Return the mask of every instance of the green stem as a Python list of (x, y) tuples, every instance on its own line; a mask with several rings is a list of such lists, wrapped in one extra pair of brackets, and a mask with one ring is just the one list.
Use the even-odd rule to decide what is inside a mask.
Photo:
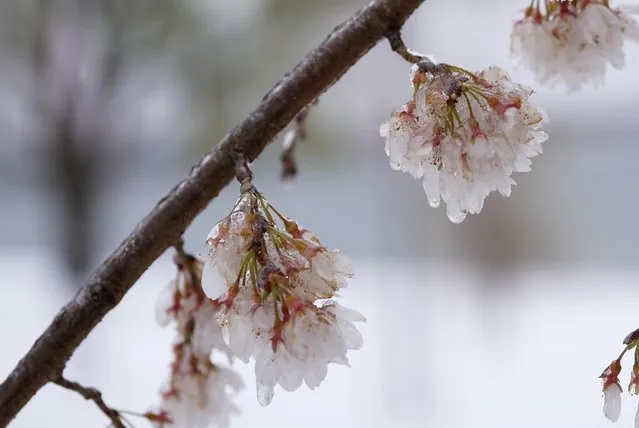
[(455, 105), (449, 108), (452, 110), (453, 117), (456, 118), (459, 126), (462, 126), (462, 123), (458, 112)]
[(461, 91), (467, 103), (469, 109), (470, 117), (473, 118), (474, 118), (474, 116), (471, 102), (466, 92), (467, 91)]
[(244, 285), (246, 280), (246, 274), (248, 266), (248, 265), (252, 259), (253, 261), (256, 257), (255, 253), (252, 251), (248, 251), (241, 264), (240, 271), (236, 280), (236, 284), (240, 285)]
[(253, 288), (254, 294), (259, 295), (258, 285), (257, 278), (258, 274), (257, 269), (257, 263), (254, 263), (251, 270), (251, 284)]
[[(468, 92), (478, 103), (481, 107), (484, 107), (481, 100), (480, 99), (472, 88), (473, 87), (468, 87), (468, 91), (464, 91), (464, 93)], [(485, 99), (484, 95), (480, 94), (481, 97)]]
[(266, 202), (264, 197), (260, 194), (258, 197), (261, 207), (268, 221), (274, 226), (275, 222), (271, 214), (268, 209), (268, 202)]
[(267, 233), (273, 243), (274, 246), (281, 260), (284, 260), (284, 257), (281, 251), (282, 244), (281, 241), (283, 236), (276, 228), (270, 227), (268, 228), (267, 229)]
[(284, 223), (290, 222), (290, 219), (289, 219), (282, 214), (271, 204), (267, 202), (267, 207), (275, 213), (277, 217), (279, 217), (282, 221)]
[(459, 73), (467, 75), (471, 77), (475, 80), (479, 79), (478, 78), (475, 74), (465, 69), (460, 67), (447, 64), (445, 66), (451, 70), (459, 72)]

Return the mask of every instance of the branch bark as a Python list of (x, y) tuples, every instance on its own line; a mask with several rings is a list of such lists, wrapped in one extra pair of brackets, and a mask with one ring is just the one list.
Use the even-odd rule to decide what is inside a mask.
[(119, 303), (125, 294), (151, 264), (169, 247), (179, 241), (182, 234), (194, 219), (207, 205), (232, 179), (238, 154), (252, 162), (272, 139), (308, 104), (326, 90), (382, 38), (401, 28), (407, 19), (424, 0), (374, 0), (333, 30), (323, 42), (309, 53), (265, 95), (258, 107), (240, 124), (234, 128), (205, 156), (192, 169), (189, 175), (166, 195), (114, 252), (91, 276), (74, 298), (60, 310), (52, 322), (0, 387), (0, 427), (6, 426), (42, 386), (56, 379), (74, 351), (105, 315)]
[(101, 392), (94, 388), (84, 386), (76, 382), (70, 381), (60, 375), (56, 380), (52, 381), (56, 384), (63, 388), (76, 392), (86, 399), (94, 402), (98, 407), (111, 422), (111, 426), (114, 428), (125, 428), (125, 426), (118, 411), (108, 406), (103, 400)]

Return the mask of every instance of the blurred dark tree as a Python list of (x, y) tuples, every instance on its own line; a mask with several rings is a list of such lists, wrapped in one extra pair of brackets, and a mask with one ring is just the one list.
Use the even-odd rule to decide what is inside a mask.
[[(0, 56), (5, 70), (2, 83), (13, 87), (13, 95), (18, 100), (4, 101), (21, 106), (20, 118), (27, 124), (2, 141), (5, 146), (12, 144), (30, 162), (28, 168), (18, 168), (0, 158), (3, 179), (12, 171), (38, 178), (56, 202), (59, 213), (40, 217), (60, 222), (51, 228), (55, 234), (56, 249), (71, 272), (82, 279), (95, 262), (96, 242), (95, 210), (105, 187), (126, 187), (125, 171), (139, 168), (141, 163), (154, 162), (163, 145), (176, 146), (185, 164), (205, 150), (248, 112), (278, 78), (293, 66), (295, 60), (318, 41), (303, 35), (329, 31), (326, 23), (334, 21), (334, 14), (346, 14), (343, 2), (335, 0), (319, 4), (309, 0), (239, 0), (235, 2), (224, 0), (5, 0), (0, 3)], [(307, 145), (312, 154), (322, 154), (331, 143), (331, 127), (319, 125), (327, 120), (318, 109), (309, 123), (313, 144)], [(158, 103), (155, 99), (166, 87), (173, 107), (168, 118), (148, 119), (145, 110), (153, 109)], [(303, 162), (314, 161), (308, 155)]]
[[(112, 140), (111, 129), (114, 125), (114, 98), (131, 64), (143, 58), (165, 57), (180, 55), (180, 48), (205, 37), (204, 29), (178, 0), (138, 0), (134, 1), (102, 0), (7, 0), (0, 4), (3, 57), (28, 79), (30, 92), (22, 95), (30, 99), (33, 114), (30, 125), (39, 131), (31, 151), (43, 153), (42, 177), (60, 202), (62, 223), (56, 227), (62, 252), (69, 270), (83, 277), (93, 261), (92, 226), (91, 210), (100, 186), (99, 177), (108, 177), (115, 160), (121, 167), (134, 151), (126, 150), (114, 157), (108, 154), (114, 152), (109, 145), (125, 146)], [(185, 70), (193, 64), (181, 57)]]

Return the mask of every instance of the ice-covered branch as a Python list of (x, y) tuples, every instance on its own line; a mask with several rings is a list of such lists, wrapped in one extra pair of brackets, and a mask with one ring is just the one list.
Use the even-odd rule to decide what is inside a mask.
[(294, 69), (280, 80), (267, 94), (255, 110), (240, 124), (231, 130), (214, 148), (195, 165), (188, 176), (168, 193), (102, 265), (95, 271), (75, 297), (61, 310), (8, 377), (0, 386), (0, 426), (6, 426), (43, 385), (56, 379), (75, 350), (106, 314), (117, 305), (142, 274), (166, 249), (175, 244), (192, 221), (206, 206), (233, 178), (238, 154), (250, 161), (254, 160), (266, 146), (303, 108), (315, 99), (338, 79), (382, 38), (392, 30), (401, 28), (406, 20), (424, 0), (374, 0), (334, 29), (323, 42), (304, 57)]
[(395, 52), (408, 62), (411, 63), (418, 63), (423, 58), (418, 54), (414, 53), (407, 48), (403, 40), (399, 31), (393, 30), (386, 35), (392, 50)]
[(125, 428), (125, 426), (118, 411), (108, 406), (102, 398), (102, 395), (100, 391), (94, 388), (84, 386), (76, 382), (70, 381), (60, 375), (54, 382), (56, 384), (63, 388), (76, 392), (86, 399), (94, 402), (99, 408), (109, 419), (114, 428)]

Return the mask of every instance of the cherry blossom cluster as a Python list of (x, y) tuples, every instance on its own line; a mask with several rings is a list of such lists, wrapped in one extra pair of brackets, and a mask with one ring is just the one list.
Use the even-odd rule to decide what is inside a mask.
[[(621, 371), (621, 361), (626, 352), (634, 349), (634, 362), (628, 387), (628, 392), (635, 395), (639, 393), (639, 330), (635, 330), (626, 337), (623, 342), (626, 346), (618, 358), (612, 361), (600, 376), (602, 380), (604, 400), (603, 411), (606, 418), (615, 423), (619, 419), (621, 412), (621, 396), (623, 389), (619, 382), (619, 375)], [(635, 428), (639, 428), (639, 407), (635, 415)]]
[(480, 213), (485, 199), (493, 190), (508, 197), (515, 182), (511, 177), (512, 172), (530, 171), (531, 158), (542, 152), (541, 144), (548, 138), (540, 129), (546, 118), (544, 111), (530, 102), (531, 89), (512, 81), (504, 70), (495, 65), (475, 73), (447, 64), (436, 64), (428, 58), (413, 66), (410, 77), (414, 95), (408, 103), (392, 112), (391, 116), (380, 126), (380, 135), (385, 138), (385, 149), (393, 169), (408, 173), (416, 179), (423, 179), (423, 186), (431, 207), (438, 207), (441, 199), (446, 203), (448, 219), (456, 223), (463, 221), (469, 213)]
[(267, 406), (272, 400), (276, 384), (288, 391), (296, 390), (304, 382), (312, 390), (325, 379), (329, 363), (348, 365), (347, 351), (360, 349), (363, 343), (362, 336), (353, 323), (366, 320), (358, 312), (345, 308), (334, 300), (339, 290), (347, 285), (347, 281), (353, 274), (349, 261), (339, 251), (326, 249), (314, 234), (280, 213), (252, 185), (245, 188), (230, 214), (215, 225), (207, 239), (206, 251), (208, 258), (203, 271), (203, 287), (208, 296), (214, 299), (220, 308), (216, 318), (222, 329), (223, 338), (233, 355), (245, 362), (254, 359), (258, 402)]
[(173, 358), (169, 379), (162, 391), (162, 400), (159, 410), (144, 415), (159, 428), (179, 427), (184, 428), (203, 428), (211, 426), (225, 427), (229, 426), (230, 416), (240, 413), (231, 400), (232, 396), (244, 387), (238, 374), (233, 370), (213, 363), (210, 356), (214, 350), (227, 354), (230, 362), (231, 356), (230, 351), (223, 341), (221, 329), (214, 318), (219, 306), (204, 294), (201, 285), (202, 261), (180, 251), (174, 258), (178, 268), (177, 278), (166, 287), (161, 294), (156, 305), (156, 317), (159, 324), (164, 327), (171, 323), (175, 325), (176, 337), (173, 346)]
[(511, 39), (511, 51), (517, 61), (533, 72), (538, 82), (552, 85), (561, 82), (570, 90), (579, 90), (586, 82), (598, 87), (603, 83), (608, 63), (616, 69), (622, 69), (625, 63), (623, 48), (625, 39), (639, 41), (639, 25), (629, 13), (637, 13), (636, 8), (612, 8), (607, 0), (532, 0), (531, 4), (525, 9), (523, 17), (514, 23)]

